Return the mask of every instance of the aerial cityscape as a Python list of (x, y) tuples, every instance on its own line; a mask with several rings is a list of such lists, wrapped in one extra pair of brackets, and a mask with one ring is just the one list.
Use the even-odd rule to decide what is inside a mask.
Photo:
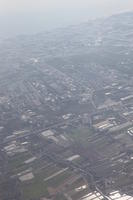
[(91, 20), (87, 22), (54, 30), (31, 35), (22, 35), (0, 41), (0, 61), (1, 65), (0, 70), (0, 200), (133, 200), (133, 68), (133, 12), (126, 12), (101, 19)]

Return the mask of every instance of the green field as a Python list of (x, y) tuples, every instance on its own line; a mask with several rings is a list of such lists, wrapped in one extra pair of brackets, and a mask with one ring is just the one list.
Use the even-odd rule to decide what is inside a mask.
[(36, 178), (31, 182), (29, 183), (23, 183), (22, 186), (23, 199), (25, 200), (38, 199), (41, 197), (46, 196), (48, 196), (47, 186), (43, 180), (44, 179)]
[(67, 171), (57, 176), (46, 182), (48, 186), (53, 187), (58, 187), (60, 185), (72, 175), (72, 172), (71, 171)]
[(85, 145), (88, 145), (88, 138), (93, 134), (92, 130), (88, 127), (80, 127), (73, 129), (69, 135), (69, 137), (73, 139), (75, 142), (79, 143), (79, 142)]
[[(50, 168), (48, 173), (48, 169), (46, 170), (39, 172), (41, 173), (36, 174), (34, 179), (31, 181), (27, 183), (26, 182), (22, 183), (22, 189), (23, 199), (25, 200), (38, 199), (44, 196), (44, 197), (48, 197), (49, 196), (48, 191), (48, 187), (57, 187), (64, 182), (67, 178), (71, 176), (71, 172), (67, 171), (47, 181), (44, 181), (44, 178), (48, 177), (48, 175), (47, 173), (51, 174), (51, 169)], [(52, 174), (54, 173), (53, 171)], [(62, 198), (61, 200), (63, 200)]]
[(28, 153), (30, 152), (24, 152), (26, 153), (22, 153), (14, 156), (9, 159), (8, 164), (10, 170), (16, 172), (16, 173), (20, 171), (24, 170), (28, 167), (24, 164), (24, 161), (30, 158), (32, 156)]
[(59, 194), (53, 199), (56, 200), (68, 200), (63, 196), (65, 195)]

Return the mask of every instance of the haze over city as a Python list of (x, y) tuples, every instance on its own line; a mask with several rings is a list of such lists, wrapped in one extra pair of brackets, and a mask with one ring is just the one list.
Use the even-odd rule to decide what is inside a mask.
[(52, 29), (73, 24), (77, 24), (87, 20), (102, 17), (111, 15), (117, 13), (127, 11), (133, 9), (133, 1), (131, 0), (74, 0), (33, 0), (35, 1), (29, 0), (11, 0), (13, 1), (5, 0), (0, 0), (0, 23), (1, 31), (0, 36), (5, 37), (9, 36), (14, 36), (18, 34), (26, 34), (30, 33), (30, 34)]
[(0, 118), (0, 200), (133, 200), (133, 0), (0, 0)]

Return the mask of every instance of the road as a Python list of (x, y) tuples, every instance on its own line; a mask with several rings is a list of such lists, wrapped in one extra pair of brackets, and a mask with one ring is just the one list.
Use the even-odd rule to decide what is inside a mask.
[(46, 152), (42, 155), (45, 156), (50, 159), (57, 164), (58, 164), (64, 167), (65, 165), (66, 169), (68, 166), (70, 169), (74, 169), (74, 170), (76, 169), (81, 175), (85, 175), (84, 176), (90, 185), (90, 183), (91, 181), (91, 185), (94, 187), (95, 191), (99, 192), (100, 194), (104, 199), (105, 200), (112, 200), (111, 198), (105, 195), (97, 185), (94, 178), (93, 174), (87, 170), (87, 172), (84, 168), (83, 170), (82, 167), (76, 163), (71, 162), (73, 161), (68, 161), (64, 160), (58, 155), (54, 153), (48, 152)]

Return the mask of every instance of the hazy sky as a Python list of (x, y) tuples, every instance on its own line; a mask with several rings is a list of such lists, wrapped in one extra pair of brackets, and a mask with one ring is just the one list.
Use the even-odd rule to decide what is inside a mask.
[(79, 23), (83, 21), (87, 21), (88, 19), (110, 15), (114, 13), (122, 12), (126, 10), (133, 10), (133, 0), (0, 0), (0, 26), (1, 28), (0, 35), (5, 36), (13, 35), (22, 33), (33, 33), (53, 28), (57, 27), (66, 26), (70, 24), (75, 24)]

